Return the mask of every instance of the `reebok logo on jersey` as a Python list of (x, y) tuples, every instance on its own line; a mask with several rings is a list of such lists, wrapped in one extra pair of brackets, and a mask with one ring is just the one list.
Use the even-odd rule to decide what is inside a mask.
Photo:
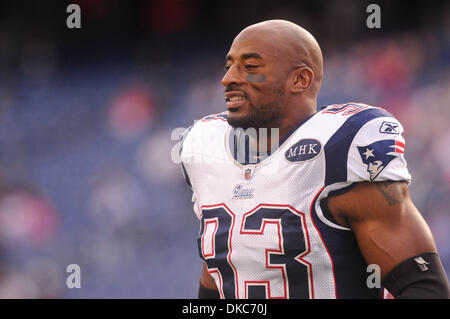
[(285, 155), (286, 159), (291, 162), (299, 162), (311, 160), (318, 156), (321, 152), (322, 146), (320, 142), (314, 139), (302, 139), (289, 148)]
[(391, 134), (398, 135), (400, 134), (399, 129), (399, 124), (392, 122), (384, 121), (381, 126), (379, 130), (380, 133)]
[(422, 257), (417, 257), (419, 258), (414, 258), (414, 260), (422, 272), (423, 271), (427, 271), (429, 268), (426, 266), (430, 264), (430, 263), (425, 261)]
[(374, 181), (375, 179), (381, 172), (394, 158), (398, 156), (397, 154), (403, 154), (405, 145), (399, 141), (393, 140), (383, 140), (372, 143), (366, 146), (358, 146), (358, 150), (362, 159), (363, 163), (367, 165), (367, 171), (369, 172), (371, 181)]

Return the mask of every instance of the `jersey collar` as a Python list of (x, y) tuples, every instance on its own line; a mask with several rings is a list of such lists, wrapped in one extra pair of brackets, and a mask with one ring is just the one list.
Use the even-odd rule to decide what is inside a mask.
[(228, 149), (234, 160), (242, 165), (246, 165), (257, 164), (261, 162), (267, 158), (272, 154), (296, 131), (304, 124), (314, 116), (318, 112), (316, 112), (301, 121), (282, 138), (280, 140), (276, 148), (266, 152), (265, 154), (260, 154), (252, 149), (249, 142), (249, 137), (246, 133), (245, 135), (243, 130), (239, 130), (232, 127), (229, 131), (228, 140)]

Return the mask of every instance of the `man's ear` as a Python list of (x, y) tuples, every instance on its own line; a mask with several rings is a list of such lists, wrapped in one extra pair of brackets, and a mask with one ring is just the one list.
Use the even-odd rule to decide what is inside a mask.
[(310, 68), (306, 66), (303, 66), (296, 69), (295, 69), (294, 73), (294, 77), (292, 82), (291, 91), (293, 93), (300, 93), (308, 89), (309, 89), (313, 82), (314, 78), (314, 71)]

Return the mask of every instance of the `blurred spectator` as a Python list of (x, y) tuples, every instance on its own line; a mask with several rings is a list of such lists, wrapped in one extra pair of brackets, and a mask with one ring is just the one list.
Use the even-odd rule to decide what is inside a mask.
[(148, 90), (136, 87), (127, 89), (119, 93), (113, 100), (109, 109), (109, 121), (114, 135), (120, 138), (125, 139), (135, 138), (150, 128), (151, 123), (154, 117), (155, 110), (155, 106)]
[(31, 193), (23, 189), (13, 189), (4, 194), (0, 200), (0, 240), (7, 245), (16, 245), (20, 244), (35, 245), (42, 245), (54, 238), (55, 233), (59, 223), (57, 214), (49, 201), (40, 196)]

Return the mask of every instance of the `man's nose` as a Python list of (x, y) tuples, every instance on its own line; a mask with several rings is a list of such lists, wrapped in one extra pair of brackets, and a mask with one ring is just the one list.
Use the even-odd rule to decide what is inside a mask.
[(222, 80), (222, 84), (226, 87), (230, 86), (228, 85), (237, 84), (235, 85), (241, 84), (245, 82), (244, 77), (244, 75), (239, 68), (237, 64), (234, 64), (230, 66), (230, 67), (227, 71)]

